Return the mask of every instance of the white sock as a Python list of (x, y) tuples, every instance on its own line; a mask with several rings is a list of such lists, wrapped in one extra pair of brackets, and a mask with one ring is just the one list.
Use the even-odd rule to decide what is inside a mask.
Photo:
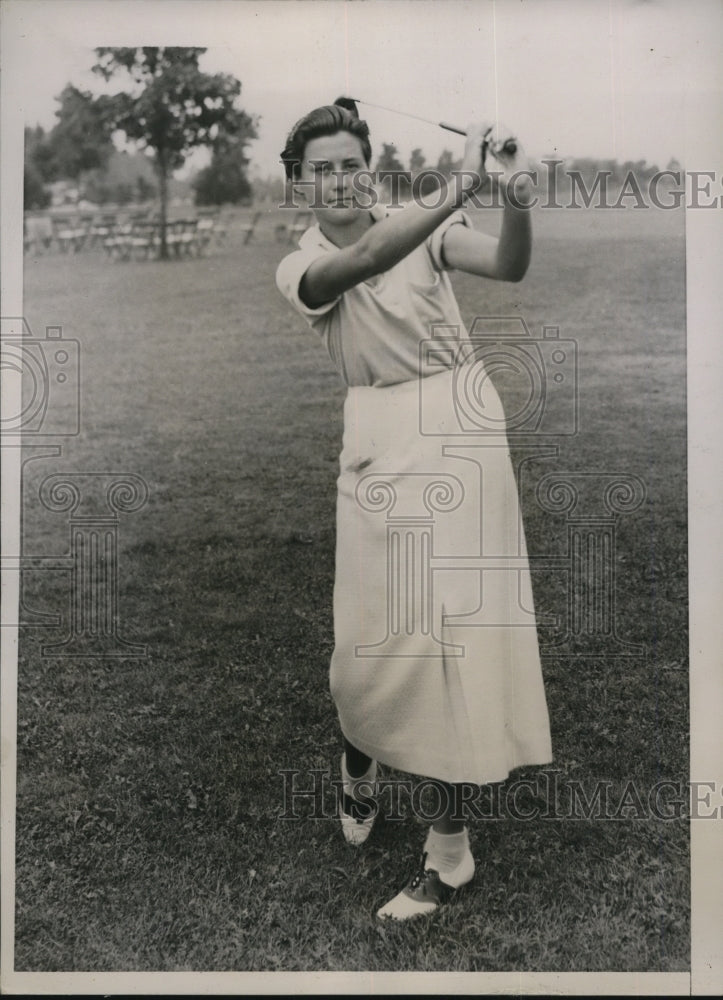
[(437, 832), (430, 826), (425, 843), (424, 849), (427, 853), (425, 868), (437, 870), (440, 875), (455, 870), (469, 850), (469, 842), (468, 831), (466, 827), (457, 833), (446, 834)]
[(346, 756), (344, 752), (341, 759), (341, 767), (343, 786), (344, 792), (352, 798), (358, 799), (368, 799), (375, 794), (375, 787), (377, 767), (376, 761), (372, 760), (367, 771), (362, 775), (355, 778), (349, 775), (346, 765)]

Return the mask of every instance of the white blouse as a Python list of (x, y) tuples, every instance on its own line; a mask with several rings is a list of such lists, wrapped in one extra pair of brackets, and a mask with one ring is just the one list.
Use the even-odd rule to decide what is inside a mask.
[[(276, 282), (280, 291), (320, 337), (346, 385), (384, 386), (412, 380), (429, 373), (420, 364), (421, 343), (437, 334), (467, 340), (467, 335), (441, 252), (444, 235), (451, 225), (463, 224), (471, 228), (470, 217), (458, 210), (436, 229), (427, 240), (389, 270), (357, 285), (335, 299), (315, 309), (308, 308), (298, 296), (301, 279), (311, 263), (323, 254), (338, 252), (338, 248), (325, 237), (317, 225), (308, 229), (299, 240), (299, 248), (281, 260), (276, 273)], [(378, 222), (386, 213), (382, 207), (372, 208), (373, 219)], [(455, 364), (450, 355), (449, 368)]]

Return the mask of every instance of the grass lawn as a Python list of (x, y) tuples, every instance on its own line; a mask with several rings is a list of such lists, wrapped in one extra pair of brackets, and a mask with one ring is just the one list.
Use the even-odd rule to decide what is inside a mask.
[[(493, 819), (471, 825), (478, 874), (457, 905), (409, 926), (378, 926), (372, 914), (400, 885), (421, 850), (425, 825), (408, 811), (404, 821), (381, 823), (362, 851), (347, 849), (334, 820), (313, 818), (302, 804), (298, 821), (283, 820), (282, 769), (336, 769), (341, 743), (326, 680), (331, 649), (335, 486), (344, 390), (323, 351), (275, 290), (273, 270), (286, 248), (274, 242), (271, 214), (248, 247), (231, 231), (227, 244), (199, 261), (112, 263), (91, 252), (26, 258), (25, 315), (36, 336), (54, 323), (82, 345), (82, 428), (79, 437), (62, 439), (62, 457), (27, 462), (24, 482), (25, 554), (58, 555), (68, 549), (68, 515), (47, 512), (38, 502), (38, 485), (51, 471), (135, 472), (150, 486), (148, 504), (119, 523), (119, 605), (122, 636), (149, 648), (145, 659), (44, 658), (40, 646), (63, 632), (23, 629), (19, 661), (16, 970), (414, 970), (681, 971), (689, 967), (688, 823), (622, 814), (618, 819)], [(616, 565), (617, 635), (646, 647), (644, 655), (626, 658), (546, 655), (543, 661), (558, 778), (592, 791), (597, 781), (609, 782), (614, 798), (632, 780), (643, 797), (658, 780), (688, 781), (684, 236), (682, 212), (577, 212), (537, 213), (534, 261), (524, 283), (509, 286), (454, 275), (463, 315), (522, 316), (536, 335), (547, 324), (579, 343), (580, 431), (537, 471), (633, 473), (646, 483), (644, 505), (619, 521)], [(530, 553), (540, 555), (564, 544), (564, 518), (539, 509), (532, 475), (520, 483)], [(68, 613), (67, 573), (27, 572), (24, 601), (34, 609)], [(556, 575), (536, 572), (533, 579), (538, 609), (561, 613), (567, 596)]]

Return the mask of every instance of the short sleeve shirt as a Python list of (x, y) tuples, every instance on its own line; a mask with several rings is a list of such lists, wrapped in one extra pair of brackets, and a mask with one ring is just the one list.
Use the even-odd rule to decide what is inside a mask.
[[(355, 286), (340, 296), (315, 309), (307, 307), (298, 296), (303, 275), (313, 261), (324, 254), (338, 252), (338, 248), (325, 237), (318, 226), (309, 228), (299, 240), (299, 249), (283, 259), (277, 269), (276, 280), (279, 290), (321, 338), (340, 375), (347, 385), (383, 386), (420, 378), (420, 344), (439, 333), (466, 339), (467, 335), (443, 260), (442, 249), (444, 235), (451, 225), (461, 224), (471, 227), (469, 217), (462, 212), (455, 212), (418, 247), (389, 270)], [(371, 210), (374, 220), (379, 222), (386, 212), (378, 207)]]

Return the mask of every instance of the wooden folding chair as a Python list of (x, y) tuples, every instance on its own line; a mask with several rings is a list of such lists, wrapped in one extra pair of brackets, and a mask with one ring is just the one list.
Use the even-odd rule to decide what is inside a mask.
[(111, 259), (116, 261), (121, 260), (128, 260), (131, 254), (132, 249), (133, 223), (129, 221), (117, 222), (109, 227), (109, 234), (103, 241), (103, 246), (105, 251)]
[(219, 246), (225, 243), (227, 235), (227, 226), (226, 221), (220, 212), (214, 215), (214, 224), (213, 231), (216, 245)]
[(88, 243), (91, 248), (95, 248), (98, 244), (103, 245), (104, 241), (111, 236), (113, 229), (117, 224), (117, 217), (115, 213), (104, 213), (99, 216), (95, 216), (90, 224), (88, 236)]
[(78, 220), (71, 217), (59, 217), (55, 216), (52, 221), (54, 238), (61, 253), (66, 253), (70, 251), (74, 253), (81, 249), (86, 237), (86, 228)]
[(24, 250), (29, 253), (46, 251), (51, 248), (53, 237), (53, 228), (51, 218), (46, 215), (41, 216), (32, 216), (24, 217)]
[(250, 217), (252, 218), (246, 220), (240, 225), (239, 230), (244, 236), (243, 243), (245, 245), (249, 243), (254, 233), (257, 224), (262, 214), (262, 211), (257, 211)]
[(211, 243), (212, 239), (217, 233), (217, 215), (214, 213), (204, 213), (197, 218), (196, 223), (194, 247), (196, 251), (197, 255), (201, 255)]
[(90, 246), (92, 229), (95, 215), (86, 213), (80, 216), (75, 224), (75, 248), (76, 252), (83, 249), (87, 246)]
[(196, 250), (196, 237), (198, 220), (193, 218), (179, 220), (177, 224), (177, 237), (176, 250), (177, 256), (189, 256)]
[(132, 223), (130, 238), (130, 252), (135, 260), (148, 260), (153, 250), (157, 253), (160, 246), (160, 228), (157, 222), (147, 220), (144, 215), (143, 220), (137, 220)]

